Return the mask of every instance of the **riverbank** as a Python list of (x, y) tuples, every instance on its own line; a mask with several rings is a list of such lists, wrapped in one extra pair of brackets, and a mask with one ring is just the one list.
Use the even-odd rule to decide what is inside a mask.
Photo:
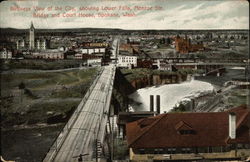
[(190, 74), (193, 74), (198, 72), (200, 71), (189, 69), (182, 69), (175, 72), (170, 71), (166, 71), (156, 70), (144, 68), (138, 68), (134, 69), (121, 69), (121, 72), (134, 88), (137, 89), (143, 88), (151, 86), (156, 86), (168, 84), (173, 84), (180, 83), (187, 80), (187, 76)]
[(93, 68), (89, 69), (75, 69), (46, 72), (38, 72), (33, 70), (29, 71), (28, 69), (23, 72), (19, 70), (19, 73), (1, 73), (1, 152), (4, 159), (13, 160), (20, 162), (33, 162), (42, 161), (42, 160), (72, 113), (78, 105), (97, 74), (98, 68)]
[(75, 69), (67, 71), (52, 72), (42, 73), (38, 73), (31, 71), (28, 73), (14, 73), (1, 74), (1, 118), (2, 128), (11, 127), (15, 125), (31, 124), (42, 123), (47, 123), (49, 124), (59, 122), (66, 122), (69, 117), (73, 111), (80, 102), (88, 88), (95, 76), (97, 69), (91, 68), (93, 69)]
[[(226, 86), (225, 84), (230, 81), (234, 79), (240, 79), (245, 78), (245, 72), (244, 68), (232, 67), (226, 67), (226, 73), (223, 73), (223, 75), (218, 77), (207, 76), (203, 76), (195, 77), (196, 80), (204, 81), (210, 83), (214, 86), (217, 93), (211, 96), (205, 96), (201, 98), (196, 98), (195, 101), (195, 106), (197, 110), (194, 111), (216, 111), (214, 112), (220, 111), (224, 111), (233, 107), (236, 107), (243, 104), (247, 104), (247, 100), (248, 90), (235, 86)], [(203, 108), (208, 107), (205, 109)]]
[(43, 70), (54, 70), (70, 68), (75, 68), (79, 67), (79, 65), (83, 63), (83, 60), (69, 60), (71, 59), (65, 60), (52, 60), (34, 59), (26, 59), (16, 60), (12, 59), (14, 60), (0, 60), (1, 65), (0, 67), (1, 71), (4, 71), (14, 69), (24, 69)]

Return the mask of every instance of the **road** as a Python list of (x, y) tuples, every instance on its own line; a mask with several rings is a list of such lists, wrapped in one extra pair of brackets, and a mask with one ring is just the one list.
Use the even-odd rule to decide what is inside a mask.
[(98, 138), (103, 137), (103, 129), (101, 125), (107, 120), (108, 110), (110, 103), (113, 86), (115, 71), (115, 65), (108, 65), (110, 66), (105, 66), (103, 70), (96, 80), (92, 88), (90, 88), (88, 97), (84, 98), (71, 118), (57, 139), (57, 140), (49, 152), (43, 162), (53, 161), (58, 162), (78, 162), (77, 158), (72, 158), (81, 154), (89, 154), (86, 156), (84, 156), (84, 160), (91, 160), (93, 157), (93, 151), (95, 146), (95, 142)]

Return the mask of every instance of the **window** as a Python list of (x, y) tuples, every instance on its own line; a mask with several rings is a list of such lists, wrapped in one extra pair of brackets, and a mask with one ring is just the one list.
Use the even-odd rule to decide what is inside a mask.
[(176, 152), (176, 148), (168, 148), (167, 151), (168, 154), (175, 154)]
[(139, 149), (139, 154), (145, 154), (145, 149)]
[(191, 152), (191, 148), (182, 148), (182, 153), (190, 153)]
[(163, 149), (154, 149), (154, 154), (162, 154), (163, 153)]
[(181, 130), (178, 132), (182, 135), (195, 134), (195, 131), (193, 130)]
[(209, 146), (208, 149), (208, 153), (212, 153), (213, 151), (211, 146)]

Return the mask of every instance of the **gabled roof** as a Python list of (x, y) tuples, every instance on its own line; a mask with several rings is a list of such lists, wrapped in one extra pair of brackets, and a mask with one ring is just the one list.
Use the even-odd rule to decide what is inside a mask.
[[(250, 110), (243, 105), (225, 112), (194, 113), (173, 113), (163, 114), (153, 117), (143, 119), (133, 122), (127, 124), (126, 128), (127, 140), (129, 147), (136, 148), (155, 148), (178, 147), (196, 147), (219, 146), (226, 146), (227, 144), (236, 142), (241, 143), (250, 143), (250, 137), (249, 133), (250, 123)], [(231, 140), (229, 137), (229, 112), (235, 112), (237, 121), (237, 134), (235, 140)], [(180, 134), (178, 130), (193, 130), (196, 132), (193, 134)]]
[(175, 129), (178, 131), (179, 130), (193, 130), (193, 128), (186, 123), (187, 122), (181, 121), (179, 122), (175, 125)]

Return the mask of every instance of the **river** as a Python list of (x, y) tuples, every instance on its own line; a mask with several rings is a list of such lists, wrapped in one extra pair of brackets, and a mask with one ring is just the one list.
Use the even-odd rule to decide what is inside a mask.
[(171, 109), (181, 101), (196, 97), (203, 94), (210, 93), (214, 91), (214, 86), (211, 84), (203, 81), (193, 80), (193, 79), (190, 81), (186, 81), (182, 83), (178, 84), (170, 84), (139, 89), (134, 93), (129, 96), (129, 98), (135, 100), (134, 104), (131, 104), (132, 109), (135, 111), (149, 111), (150, 100), (150, 95), (160, 95), (161, 99), (160, 101), (161, 109), (161, 113), (170, 111)]
[(190, 100), (190, 98), (198, 97), (198, 96), (211, 93), (212, 92), (221, 88), (225, 82), (229, 81), (234, 78), (244, 78), (244, 69), (234, 67), (236, 68), (226, 68), (226, 73), (219, 77), (213, 76), (207, 76), (195, 77), (195, 79), (191, 79), (190, 81), (186, 81), (182, 83), (178, 84), (170, 84), (164, 85), (145, 88), (139, 89), (128, 97), (135, 102), (130, 103), (130, 109), (133, 111), (149, 111), (150, 99), (149, 95), (160, 95), (161, 99), (160, 103), (161, 107), (161, 113), (165, 112), (169, 112), (174, 106), (179, 104), (181, 101), (186, 100)]

